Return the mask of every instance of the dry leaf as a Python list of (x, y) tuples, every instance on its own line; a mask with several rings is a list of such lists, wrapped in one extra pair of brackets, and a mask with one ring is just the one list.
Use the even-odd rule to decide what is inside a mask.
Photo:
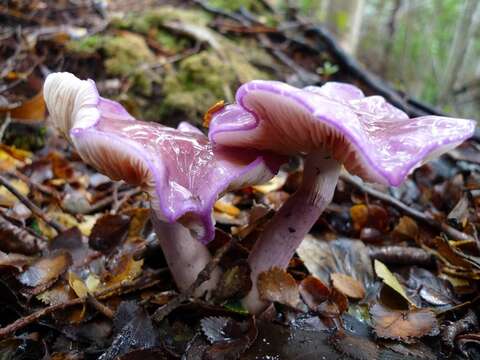
[(42, 90), (36, 94), (36, 95), (24, 102), (18, 107), (9, 111), (13, 119), (32, 120), (40, 121), (44, 120), (45, 116), (46, 108), (43, 94)]
[[(3, 186), (0, 186), (0, 206), (9, 207), (7, 208), (13, 207), (14, 204), (19, 201), (15, 195), (14, 195)], [(28, 185), (20, 179), (14, 179), (9, 182), (13, 187), (23, 195), (26, 196), (28, 195), (30, 190)]]
[(277, 267), (270, 268), (270, 270), (260, 273), (258, 277), (257, 284), (260, 296), (261, 299), (266, 301), (275, 302), (296, 308), (300, 300), (298, 286), (294, 278), (284, 270)]
[(276, 176), (275, 176), (269, 181), (267, 183), (258, 185), (252, 186), (253, 189), (264, 194), (267, 194), (271, 192), (276, 191), (280, 189), (284, 186), (286, 182), (288, 177), (288, 173), (285, 171), (280, 170)]
[(71, 271), (70, 271), (68, 275), (68, 281), (69, 285), (71, 288), (79, 298), (82, 298), (87, 297), (89, 292), (87, 287), (81, 278), (75, 273)]
[(404, 288), (400, 283), (395, 275), (381, 262), (375, 259), (374, 264), (375, 271), (378, 277), (382, 279), (384, 283), (390, 287), (394, 290), (410, 303), (411, 305), (415, 306), (414, 302), (408, 297)]
[(351, 217), (353, 222), (354, 229), (358, 231), (359, 231), (367, 225), (369, 217), (369, 213), (368, 208), (365, 204), (359, 204), (351, 207), (350, 212)]
[(426, 309), (419, 309), (400, 311), (402, 310), (391, 310), (379, 304), (376, 304), (371, 307), (370, 312), (374, 326), (374, 330), (378, 337), (400, 340), (407, 342), (412, 342), (414, 338), (422, 337), (428, 335), (437, 335), (439, 331), (437, 320), (433, 311)]
[(219, 212), (228, 214), (229, 215), (235, 217), (239, 215), (240, 213), (240, 209), (228, 202), (221, 199), (220, 199), (216, 201), (214, 205), (214, 209)]
[(362, 284), (357, 280), (345, 274), (339, 273), (332, 273), (331, 278), (333, 285), (333, 287), (346, 296), (350, 298), (357, 299), (361, 299), (365, 297), (365, 289)]
[(418, 226), (416, 222), (411, 218), (407, 216), (402, 216), (399, 220), (398, 224), (395, 227), (393, 231), (395, 233), (403, 236), (407, 238), (407, 239), (416, 240), (418, 236), (419, 232)]
[(93, 228), (89, 237), (89, 244), (92, 249), (97, 250), (103, 253), (108, 253), (120, 245), (126, 239), (130, 224), (130, 217), (125, 215), (118, 215), (106, 214), (97, 220)]
[(56, 281), (62, 274), (64, 274), (72, 262), (70, 254), (65, 251), (56, 251), (47, 256), (40, 258), (18, 277), (19, 281), (24, 285), (34, 288), (30, 292), (34, 294), (37, 294), (43, 291)]

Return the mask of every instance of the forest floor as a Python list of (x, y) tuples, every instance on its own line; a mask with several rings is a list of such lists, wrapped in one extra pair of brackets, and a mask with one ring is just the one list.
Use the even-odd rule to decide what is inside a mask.
[(216, 238), (209, 246), (224, 274), (210, 300), (178, 295), (148, 218), (148, 199), (139, 189), (120, 182), (114, 182), (85, 165), (71, 147), (49, 128), (41, 89), (45, 76), (52, 71), (70, 71), (83, 78), (94, 78), (102, 95), (119, 101), (136, 117), (173, 126), (185, 120), (201, 128), (203, 113), (221, 98), (230, 103), (239, 84), (256, 78), (281, 80), (300, 87), (332, 80), (352, 82), (370, 95), (378, 93), (413, 117), (439, 111), (395, 91), (348, 56), (325, 29), (297, 16), (294, 9), (275, 10), (267, 1), (245, 1), (241, 7), (227, 1), (115, 1), (106, 9), (101, 1), (10, 1), (0, 5), (0, 173), (0, 359), (52, 358), (57, 359), (344, 359), (399, 359), (476, 358), (480, 357), (478, 314), (480, 267), (480, 240), (476, 231), (480, 223), (480, 136), (417, 169), (399, 189), (367, 185), (345, 173), (341, 176), (333, 201), (300, 246), (287, 271), (272, 271), (262, 284), (264, 294), (275, 303), (260, 316), (251, 317), (239, 303), (250, 287), (246, 258), (263, 225), (297, 187), (301, 178), (301, 162), (294, 160), (267, 184), (227, 194), (216, 203), (214, 214), (218, 228)]

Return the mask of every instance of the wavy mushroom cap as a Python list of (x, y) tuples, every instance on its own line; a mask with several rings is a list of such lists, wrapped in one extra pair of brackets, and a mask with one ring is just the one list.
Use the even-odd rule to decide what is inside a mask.
[(214, 225), (212, 217), (212, 208), (219, 194), (225, 191), (267, 181), (275, 174), (282, 160), (278, 157), (252, 150), (241, 150), (237, 148), (213, 147), (206, 137), (197, 129), (185, 123), (181, 123), (178, 130), (155, 123), (135, 120), (120, 104), (100, 97), (93, 81), (83, 81), (68, 73), (56, 73), (48, 76), (44, 86), (45, 100), (54, 125), (70, 140), (83, 160), (116, 181), (122, 179), (131, 184), (140, 185), (150, 194), (153, 208), (161, 220), (169, 222), (180, 222), (191, 229), (195, 236), (205, 244), (214, 237)]
[(280, 82), (255, 80), (241, 86), (236, 93), (236, 104), (227, 106), (213, 115), (210, 125), (209, 136), (214, 143), (225, 145), (247, 147), (263, 150), (268, 150), (287, 155), (308, 153), (317, 149), (323, 149), (330, 152), (334, 158), (343, 163), (348, 171), (368, 181), (396, 186), (402, 183), (410, 172), (425, 161), (441, 154), (457, 146), (474, 133), (475, 121), (435, 116), (425, 116), (411, 119), (402, 111), (388, 103), (380, 96), (365, 96), (361, 90), (352, 85), (334, 82), (327, 83), (321, 87), (311, 86), (301, 89)]

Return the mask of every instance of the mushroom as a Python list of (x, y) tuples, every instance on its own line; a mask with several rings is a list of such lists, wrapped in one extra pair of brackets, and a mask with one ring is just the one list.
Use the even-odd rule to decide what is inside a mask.
[(300, 154), (305, 156), (303, 181), (300, 187), (286, 202), (266, 227), (254, 246), (249, 257), (253, 287), (250, 293), (244, 300), (244, 305), (252, 312), (258, 312), (266, 305), (260, 300), (256, 286), (258, 274), (274, 267), (286, 268), (296, 249), (332, 199), (342, 165), (353, 175), (357, 175), (366, 181), (395, 186), (400, 185), (409, 173), (424, 162), (457, 146), (474, 133), (475, 123), (470, 120), (433, 116), (426, 116), (410, 119), (405, 113), (386, 102), (382, 96), (365, 97), (362, 91), (355, 86), (343, 83), (330, 82), (320, 87), (311, 86), (301, 89), (280, 82), (255, 80), (241, 86), (236, 93), (236, 104), (227, 106), (213, 115), (210, 125), (209, 138), (216, 144), (267, 150), (286, 155)]
[[(205, 245), (214, 238), (214, 224), (212, 209), (219, 194), (228, 190), (263, 182), (271, 178), (280, 164), (276, 157), (253, 150), (242, 150), (219, 147), (214, 149), (208, 138), (197, 129), (186, 123), (181, 123), (178, 130), (155, 123), (139, 121), (133, 118), (119, 103), (100, 97), (94, 82), (90, 80), (81, 80), (69, 73), (54, 73), (47, 77), (44, 87), (45, 100), (54, 125), (70, 142), (84, 161), (116, 181), (122, 179), (131, 184), (140, 186), (150, 195), (153, 223), (167, 262), (178, 288), (184, 292), (193, 282), (212, 257)], [(212, 278), (197, 291), (197, 296), (211, 288), (216, 280)]]

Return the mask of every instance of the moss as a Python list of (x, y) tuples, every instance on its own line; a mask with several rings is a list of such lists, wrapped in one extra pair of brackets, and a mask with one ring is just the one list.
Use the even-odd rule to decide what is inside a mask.
[(233, 12), (240, 10), (242, 7), (250, 11), (256, 12), (265, 11), (265, 7), (257, 0), (209, 0), (208, 3), (210, 5), (217, 8)]
[(152, 80), (151, 74), (145, 69), (145, 65), (154, 61), (155, 57), (142, 36), (128, 32), (122, 32), (115, 35), (94, 35), (83, 39), (70, 42), (67, 47), (70, 51), (85, 55), (91, 55), (95, 53), (100, 52), (104, 55), (105, 59), (104, 63), (107, 74), (114, 77), (129, 78), (134, 88), (142, 94), (147, 95), (151, 94)]
[(112, 20), (112, 27), (119, 29), (124, 29), (151, 36), (157, 41), (162, 48), (169, 52), (176, 53), (190, 46), (192, 42), (188, 37), (172, 34), (169, 29), (164, 28), (164, 24), (172, 21), (176, 21), (201, 25), (205, 25), (211, 20), (210, 15), (203, 11), (187, 9), (180, 9), (169, 6), (165, 6), (156, 8), (142, 14), (132, 14), (124, 18), (120, 18)]
[(67, 43), (67, 51), (74, 52), (81, 55), (91, 55), (95, 54), (98, 50), (102, 48), (104, 41), (105, 36), (101, 35), (91, 35), (93, 36), (88, 36), (82, 39), (71, 41)]
[(165, 77), (163, 84), (163, 91), (164, 97), (161, 109), (162, 115), (178, 112), (184, 113), (192, 119), (200, 119), (207, 108), (220, 99), (224, 99), (228, 88), (234, 84), (236, 80), (231, 68), (217, 55), (211, 51), (203, 51), (198, 54), (192, 56), (180, 62), (177, 71), (171, 69)]

